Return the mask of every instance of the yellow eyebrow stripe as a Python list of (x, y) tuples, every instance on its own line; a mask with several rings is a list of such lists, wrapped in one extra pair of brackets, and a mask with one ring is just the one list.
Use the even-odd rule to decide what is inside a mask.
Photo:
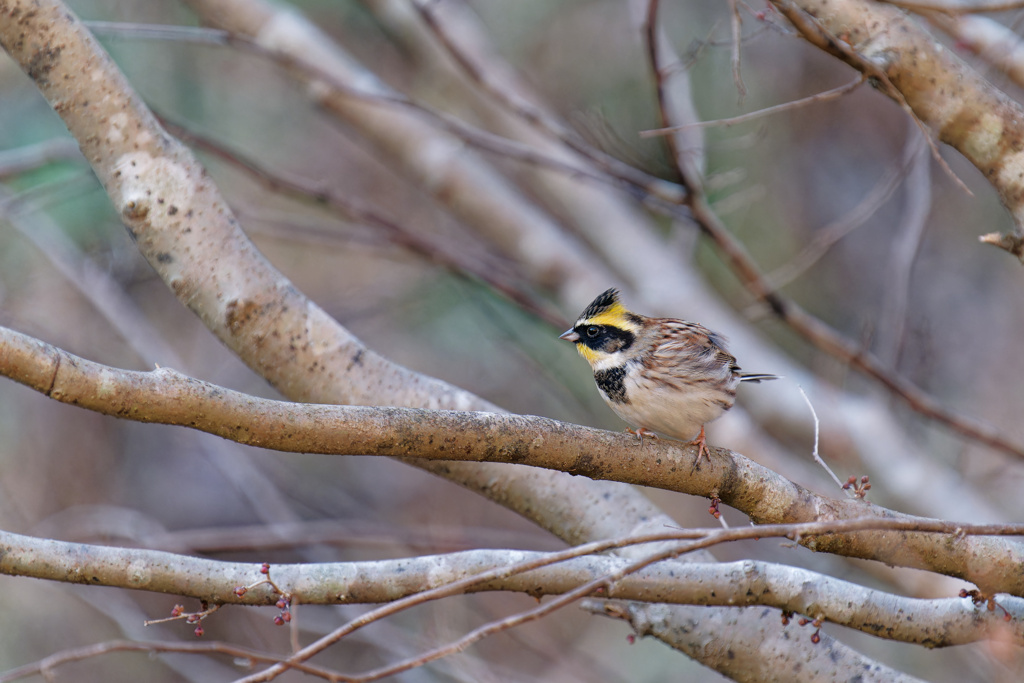
[(628, 312), (626, 308), (620, 303), (616, 302), (598, 315), (587, 318), (584, 322), (588, 324), (603, 325), (622, 327), (626, 319)]

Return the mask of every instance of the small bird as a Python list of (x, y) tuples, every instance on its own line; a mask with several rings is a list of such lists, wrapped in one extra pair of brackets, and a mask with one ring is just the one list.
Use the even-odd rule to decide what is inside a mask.
[(695, 468), (702, 457), (710, 458), (703, 425), (716, 419), (733, 406), (739, 383), (776, 379), (775, 375), (742, 373), (733, 356), (726, 351), (724, 338), (699, 324), (678, 319), (648, 317), (629, 312), (619, 300), (619, 292), (614, 287), (599, 295), (581, 314), (572, 328), (559, 337), (574, 343), (579, 353), (589, 364), (602, 397), (617, 415), (637, 429), (627, 430), (641, 438), (661, 433), (699, 447)]

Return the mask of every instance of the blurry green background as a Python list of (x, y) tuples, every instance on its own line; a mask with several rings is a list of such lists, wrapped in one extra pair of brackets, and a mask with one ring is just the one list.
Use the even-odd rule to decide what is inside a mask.
[[(69, 540), (161, 547), (230, 559), (279, 562), (376, 559), (475, 547), (558, 548), (561, 543), (500, 508), (439, 479), (379, 458), (304, 456), (263, 452), (184, 430), (119, 421), (56, 403), (19, 385), (0, 381), (0, 526), (8, 531)], [(224, 163), (199, 153), (257, 245), (300, 289), (386, 358), (469, 389), (509, 410), (615, 429), (623, 426), (600, 401), (586, 365), (552, 328), (474, 281), (447, 274), (371, 230), (269, 192)], [(89, 297), (106, 300), (143, 339), (158, 337), (175, 356), (148, 345), (145, 352), (189, 375), (253, 394), (275, 397), (275, 392), (229, 353), (172, 295), (139, 255), (86, 164), (74, 157), (3, 177), (5, 221), (0, 222), (0, 323), (104, 364), (137, 370), (150, 367)], [(282, 173), (304, 176), (364, 202), (412, 230), (485, 253), (492, 247), (410, 185), (353, 134), (309, 104), (298, 84), (266, 60), (228, 48), (119, 35), (100, 39), (154, 111)], [(975, 195), (970, 197), (932, 163), (930, 210), (909, 274), (899, 370), (950, 407), (986, 419), (1020, 440), (1024, 366), (1021, 265), (1004, 252), (977, 244), (978, 234), (1011, 228), (991, 186), (953, 151), (942, 154)], [(847, 215), (900, 160), (916, 128), (894, 104), (865, 86), (842, 99), (707, 132), (710, 193), (725, 221), (767, 272), (785, 265), (826, 225)], [(660, 125), (644, 45), (622, 2), (473, 1), (496, 49), (549, 106), (609, 150), (655, 173), (670, 174), (662, 144), (637, 133)], [(625, 626), (570, 610), (486, 641), (458, 657), (397, 677), (402, 681), (606, 681), (719, 680), (717, 676), (649, 639), (627, 644)], [(730, 73), (727, 6), (723, 2), (663, 3), (664, 26), (680, 54), (692, 57), (693, 93), (702, 119), (721, 118), (802, 97), (851, 81), (856, 74), (769, 23), (746, 19), (742, 71), (748, 94), (740, 99)], [(0, 670), (107, 638), (192, 639), (184, 623), (143, 629), (141, 620), (167, 615), (176, 598), (0, 577)], [(894, 255), (905, 218), (906, 190), (900, 185), (867, 221), (783, 289), (787, 295), (848, 335), (876, 349), (880, 313), (894, 294)], [(533, 602), (524, 595), (459, 598), (416, 610), (362, 631), (322, 661), (345, 670), (362, 670), (412, 653)], [(360, 2), (318, 1), (292, 3), (391, 86), (440, 109), (447, 103), (389, 29)], [(826, 629), (872, 657), (933, 681), (1014, 679), (1019, 652), (1001, 659), (982, 647), (936, 652), (885, 643), (827, 625)], [(1020, 464), (926, 426), (899, 402), (891, 407), (932, 452), (1019, 522)], [(0, 150), (12, 150), (68, 136), (60, 120), (10, 59), (0, 60)], [(242, 672), (224, 660), (121, 654), (69, 666), (57, 675), (76, 680), (230, 680)], [(275, 610), (227, 608), (205, 622), (207, 636), (285, 652), (288, 634), (271, 623)], [(198, 20), (178, 2), (71, 1), (70, 6), (86, 20), (195, 25)], [(697, 267), (733, 306), (756, 319), (762, 315), (705, 241), (695, 242), (693, 262), (682, 257), (695, 228), (664, 225), (686, 268)], [(872, 384), (853, 375), (768, 318), (760, 318), (766, 338), (827, 379), (883, 401)], [(305, 639), (365, 609), (298, 607)], [(721, 549), (722, 559), (759, 555), (814, 566), (810, 553), (762, 543)], [(707, 526), (706, 501), (651, 492), (683, 524)], [(871, 583), (848, 565), (828, 565), (830, 572)], [(299, 523), (283, 536), (254, 526)], [(266, 543), (261, 551), (232, 550), (247, 543)], [(45, 253), (64, 253), (64, 269)], [(794, 458), (808, 458), (809, 442)]]

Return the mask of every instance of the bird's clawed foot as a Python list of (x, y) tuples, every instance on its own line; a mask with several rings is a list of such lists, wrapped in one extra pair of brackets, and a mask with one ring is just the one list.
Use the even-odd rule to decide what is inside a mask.
[(709, 463), (711, 462), (710, 453), (706, 443), (706, 438), (704, 426), (702, 425), (699, 435), (694, 439), (686, 444), (688, 445), (697, 446), (697, 455), (692, 470), (700, 469), (699, 468), (700, 461), (702, 457), (707, 459)]
[(659, 439), (656, 433), (644, 427), (636, 429), (627, 428), (627, 432), (638, 437), (641, 449), (643, 446), (643, 440), (645, 436), (652, 439)]

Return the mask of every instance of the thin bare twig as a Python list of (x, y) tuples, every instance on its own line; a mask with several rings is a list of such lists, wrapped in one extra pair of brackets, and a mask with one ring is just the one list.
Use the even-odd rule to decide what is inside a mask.
[[(284, 67), (301, 71), (311, 81), (326, 85), (347, 97), (379, 105), (414, 111), (435, 125), (437, 129), (452, 133), (478, 149), (512, 159), (541, 166), (575, 178), (581, 178), (604, 185), (620, 186), (627, 177), (629, 184), (644, 186), (645, 191), (669, 201), (679, 201), (681, 194), (677, 185), (646, 174), (592, 148), (576, 136), (564, 131), (559, 135), (560, 139), (605, 172), (597, 172), (587, 166), (551, 156), (532, 147), (467, 124), (455, 117), (423, 105), (395, 92), (367, 91), (340, 81), (331, 73), (311, 63), (265, 47), (250, 37), (228, 31), (190, 27), (155, 26), (131, 23), (122, 31), (116, 22), (100, 22), (102, 30), (123, 35), (147, 37), (151, 34), (158, 38), (234, 47)], [(542, 117), (541, 113), (515, 108), (531, 122), (538, 120), (532, 116)], [(546, 125), (555, 125), (546, 120)]]
[(933, 396), (923, 391), (907, 379), (892, 371), (891, 367), (820, 319), (808, 313), (793, 301), (782, 296), (764, 276), (742, 245), (737, 242), (708, 204), (703, 196), (692, 199), (691, 206), (693, 218), (714, 241), (746, 288), (757, 300), (764, 301), (777, 316), (817, 348), (873, 378), (917, 413), (962, 435), (1001, 452), (1024, 459), (1024, 446), (1009, 439), (1001, 431), (989, 424), (946, 408)]
[[(658, 112), (663, 126), (692, 123), (700, 120), (694, 101), (689, 70), (691, 65), (684, 63), (676, 53), (659, 19), (660, 6), (658, 0), (649, 0), (644, 21), (644, 37), (649, 64), (656, 89)], [(699, 129), (682, 129), (666, 138), (673, 166), (679, 179), (701, 177), (707, 166), (704, 133)], [(682, 166), (690, 167), (684, 174)]]
[(812, 453), (814, 459), (830, 476), (842, 491), (843, 483), (820, 456), (819, 449), (819, 436), (820, 426), (819, 419), (811, 401), (802, 387), (798, 386), (799, 391), (811, 412), (814, 422), (814, 443)]
[(910, 138), (905, 146), (901, 161), (888, 167), (883, 174), (852, 210), (828, 224), (816, 230), (814, 235), (798, 254), (781, 266), (763, 276), (773, 289), (780, 289), (804, 273), (816, 263), (840, 240), (864, 224), (892, 195), (903, 182), (907, 171), (915, 157), (917, 146), (924, 143), (920, 138)]
[(557, 139), (568, 148), (585, 158), (610, 176), (626, 182), (668, 202), (675, 203), (682, 201), (684, 193), (678, 185), (652, 176), (621, 161), (595, 148), (540, 108), (491, 82), (484, 71), (465, 51), (460, 48), (437, 19), (434, 8), (427, 2), (415, 0), (412, 4), (420, 14), (428, 28), (434, 33), (439, 43), (473, 82), (490, 97), (542, 132)]
[(72, 138), (52, 138), (33, 144), (6, 150), (0, 151), (0, 179), (28, 171), (56, 161), (84, 161), (78, 146)]
[[(284, 523), (258, 524), (242, 526), (207, 527), (166, 532), (131, 540), (143, 543), (148, 547), (176, 552), (221, 553), (228, 552), (285, 550), (324, 544), (353, 547), (402, 546), (414, 549), (437, 551), (490, 547), (551, 549), (560, 545), (552, 538), (539, 532), (532, 533), (468, 525), (449, 530), (439, 529), (435, 526), (398, 525), (348, 519), (341, 525), (334, 519), (325, 519)], [(80, 536), (75, 539), (88, 540), (96, 535)], [(101, 529), (99, 534), (109, 538), (109, 533)]]
[(92, 32), (97, 35), (111, 37), (150, 40), (161, 40), (213, 45), (229, 45), (234, 37), (226, 30), (204, 27), (126, 22), (94, 21), (81, 22)]
[(728, 0), (730, 16), (730, 22), (732, 42), (731, 51), (731, 65), (733, 81), (741, 100), (746, 94), (746, 88), (743, 82), (741, 70), (742, 62), (741, 52), (742, 40), (742, 19), (739, 12), (739, 0)]
[(153, 619), (147, 619), (144, 623), (145, 626), (157, 625), (174, 621), (186, 620), (189, 623), (196, 623), (208, 617), (220, 609), (222, 605), (216, 604), (205, 608), (201, 611), (197, 613), (185, 613), (175, 614), (169, 617)]
[[(884, 288), (888, 295), (883, 298), (879, 315), (878, 335), (875, 340), (878, 355), (881, 361), (888, 364), (894, 369), (898, 368), (901, 352), (904, 344), (912, 272), (932, 207), (932, 193), (931, 166), (922, 146), (915, 144), (919, 151), (911, 156), (912, 162), (904, 184), (905, 204), (895, 239), (891, 248)], [(911, 141), (917, 136), (911, 131)]]
[[(262, 651), (215, 641), (207, 642), (176, 643), (170, 642), (144, 642), (124, 640), (115, 640), (57, 652), (41, 660), (0, 673), (0, 683), (7, 683), (31, 676), (40, 675), (49, 680), (52, 671), (62, 665), (93, 658), (116, 652), (126, 652), (206, 654), (220, 654), (244, 661), (273, 663), (283, 661), (283, 657), (271, 655)], [(294, 668), (308, 674), (331, 680), (337, 680), (337, 674), (325, 668), (303, 663), (296, 663)]]
[(868, 79), (862, 73), (858, 78), (844, 85), (803, 98), (764, 108), (734, 117), (696, 122), (674, 126), (646, 130), (639, 132), (640, 138), (646, 138), (662, 136), (690, 128), (705, 127), (729, 127), (779, 113), (811, 105), (836, 99), (855, 90)]
[(826, 52), (840, 59), (875, 81), (880, 90), (896, 102), (920, 129), (928, 142), (933, 158), (955, 184), (972, 197), (973, 193), (953, 171), (942, 157), (934, 136), (928, 127), (911, 107), (903, 93), (893, 84), (885, 70), (878, 65), (862, 56), (846, 42), (829, 32), (819, 21), (790, 0), (771, 0), (787, 18), (807, 41)]
[[(668, 125), (672, 120), (669, 111), (667, 100), (665, 67), (661, 63), (660, 56), (660, 43), (663, 37), (660, 32), (658, 21), (659, 0), (649, 0), (647, 7), (645, 26), (645, 41), (654, 80), (660, 117), (664, 125)], [(688, 177), (680, 167), (685, 164), (691, 163), (685, 149), (681, 149), (681, 136), (669, 135), (667, 141), (673, 164), (681, 179)], [(691, 177), (699, 171), (695, 169)]]
[(564, 316), (554, 311), (537, 297), (529, 292), (522, 275), (508, 275), (515, 267), (495, 256), (491, 262), (483, 262), (479, 257), (469, 258), (462, 256), (454, 246), (441, 244), (440, 240), (427, 237), (383, 216), (378, 212), (319, 183), (303, 178), (275, 172), (216, 141), (162, 118), (161, 122), (166, 128), (184, 141), (243, 171), (268, 188), (291, 197), (315, 202), (327, 207), (343, 217), (363, 223), (381, 231), (393, 243), (441, 267), (459, 277), (478, 280), (558, 330), (568, 324)]

